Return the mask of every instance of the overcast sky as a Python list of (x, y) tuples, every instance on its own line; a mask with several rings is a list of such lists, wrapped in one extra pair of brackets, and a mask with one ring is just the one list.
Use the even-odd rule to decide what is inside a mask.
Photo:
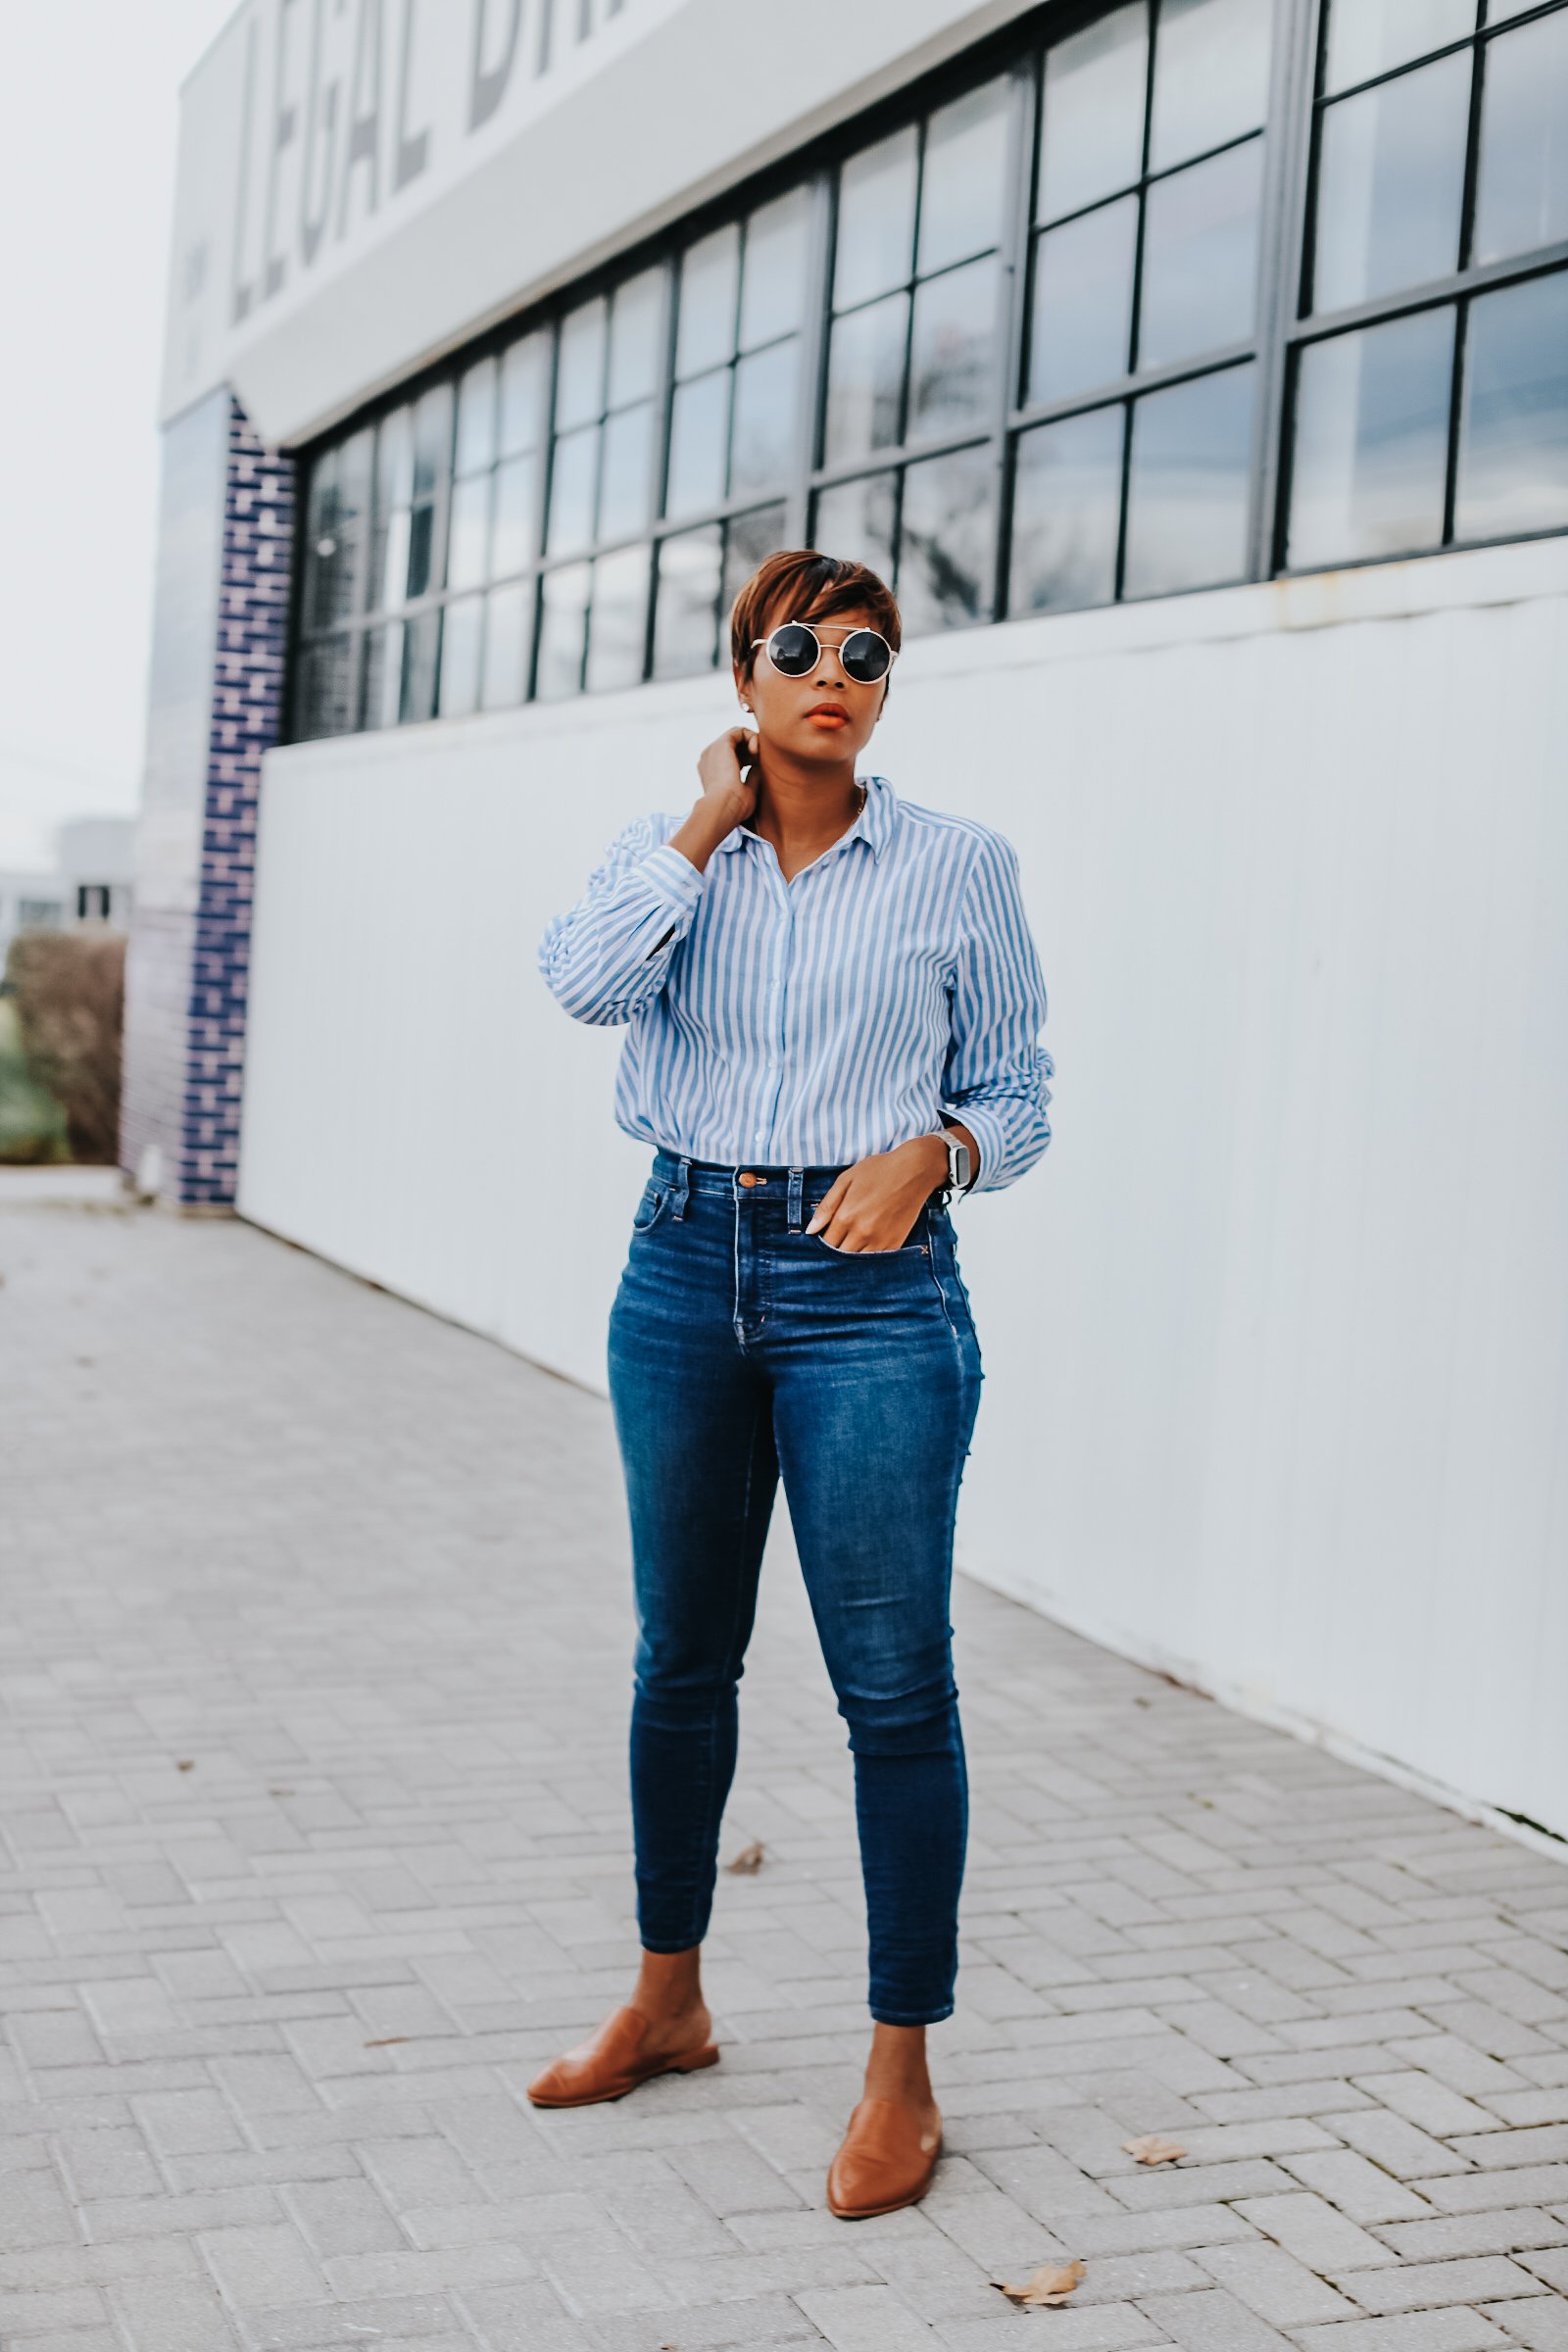
[(0, 866), (47, 864), (54, 823), (70, 815), (135, 809), (142, 751), (159, 457), (156, 416), (179, 82), (235, 7), (232, 0), (0, 0), (0, 442), (8, 475), (0, 602)]

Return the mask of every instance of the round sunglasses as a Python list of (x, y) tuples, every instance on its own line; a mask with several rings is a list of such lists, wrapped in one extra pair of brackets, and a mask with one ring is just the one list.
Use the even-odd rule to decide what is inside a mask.
[[(795, 678), (808, 676), (822, 657), (822, 644), (815, 629), (806, 623), (792, 622), (777, 626), (766, 639), (752, 640), (754, 648), (763, 646), (773, 668), (783, 675)], [(849, 630), (835, 652), (847, 677), (853, 682), (869, 685), (887, 676), (896, 653), (881, 633), (863, 626)]]

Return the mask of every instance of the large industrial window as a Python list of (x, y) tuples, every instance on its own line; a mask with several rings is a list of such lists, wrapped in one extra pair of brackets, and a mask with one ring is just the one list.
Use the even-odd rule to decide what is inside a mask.
[(293, 730), (319, 736), (704, 672), (724, 658), (723, 618), (742, 579), (772, 547), (808, 542), (870, 561), (897, 589), (910, 634), (1568, 528), (1568, 0), (1064, 0), (720, 210), (544, 308), (311, 453), (294, 664)]

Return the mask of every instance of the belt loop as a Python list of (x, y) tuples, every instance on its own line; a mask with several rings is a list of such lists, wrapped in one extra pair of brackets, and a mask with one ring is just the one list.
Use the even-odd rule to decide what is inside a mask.
[(673, 1216), (678, 1221), (683, 1220), (689, 1193), (689, 1172), (691, 1164), (689, 1157), (680, 1156), (674, 1187), (674, 1201)]
[(792, 1167), (789, 1172), (788, 1200), (788, 1228), (791, 1232), (801, 1230), (803, 1214), (804, 1168)]

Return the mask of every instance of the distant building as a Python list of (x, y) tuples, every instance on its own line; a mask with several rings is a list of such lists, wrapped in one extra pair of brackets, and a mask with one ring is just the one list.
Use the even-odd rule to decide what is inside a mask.
[[(737, 719), (725, 617), (741, 579), (781, 543), (865, 557), (897, 587), (907, 634), (870, 758), (901, 795), (991, 823), (1015, 845), (1052, 994), (1055, 1144), (1018, 1193), (957, 1209), (992, 1381), (964, 1492), (959, 1559), (979, 1575), (1176, 1674), (1568, 1834), (1568, 1592), (1558, 1422), (1568, 1340), (1568, 0), (799, 0), (789, 12), (717, 0), (246, 0), (185, 85), (167, 342), (163, 518), (136, 920), (130, 952), (122, 1155), (181, 1205), (240, 1212), (582, 1381), (603, 1386), (603, 1327), (643, 1160), (610, 1120), (616, 1034), (572, 1032), (533, 969), (537, 935), (630, 817), (691, 805), (699, 747)], [(798, 973), (780, 986), (853, 987), (854, 973)]]
[(137, 825), (134, 817), (99, 816), (68, 820), (56, 829), (56, 865), (42, 870), (0, 870), (0, 975), (13, 938), (30, 929), (67, 929), (92, 921), (129, 931), (134, 899), (134, 864)]

